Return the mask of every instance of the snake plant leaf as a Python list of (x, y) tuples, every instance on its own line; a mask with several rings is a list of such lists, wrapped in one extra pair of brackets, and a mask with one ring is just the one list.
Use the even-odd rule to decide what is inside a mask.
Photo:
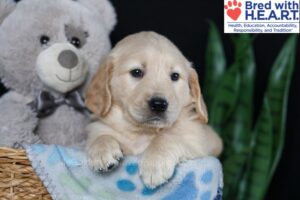
[(208, 35), (208, 40), (205, 58), (205, 62), (206, 68), (205, 66), (204, 95), (205, 99), (208, 110), (209, 112), (211, 109), (211, 103), (215, 94), (215, 89), (217, 86), (224, 72), (226, 64), (226, 60), (224, 50), (219, 32), (214, 22), (210, 21), (210, 27)]
[(284, 136), (286, 120), (287, 105), (289, 89), (291, 79), (295, 64), (295, 57), (297, 37), (296, 35), (291, 35), (285, 43), (281, 51), (275, 61), (270, 74), (267, 90), (265, 95), (269, 100), (272, 119), (273, 124), (274, 140), (273, 144), (272, 165), (270, 169), (269, 175), (269, 179), (271, 179), (274, 173), (282, 153), (283, 148), (284, 144)]
[(240, 180), (243, 175), (244, 170), (246, 161), (248, 157), (249, 151), (249, 149), (245, 150), (242, 150), (241, 152), (234, 154), (229, 157), (223, 162), (224, 182), (225, 188), (224, 186), (223, 198), (227, 200), (228, 199), (235, 199), (238, 191), (238, 188), (240, 184)]
[[(239, 184), (237, 189), (236, 196), (234, 199), (237, 200), (245, 200), (246, 193), (248, 190), (247, 186), (248, 182), (249, 173), (250, 169), (248, 168), (251, 166), (249, 166), (247, 161), (246, 160), (244, 170), (239, 181)], [(249, 158), (249, 155), (248, 156)]]
[(234, 41), (236, 49), (236, 54), (235, 59), (239, 69), (241, 79), (240, 83), (241, 85), (238, 98), (236, 104), (236, 106), (229, 119), (226, 125), (224, 138), (225, 148), (224, 156), (230, 155), (233, 153), (238, 153), (243, 149), (249, 147), (249, 142), (251, 138), (251, 133), (253, 113), (252, 114), (253, 106), (253, 89), (255, 76), (255, 63), (254, 54), (252, 46), (252, 38), (247, 34), (240, 34)]
[[(272, 134), (273, 127), (269, 101), (268, 97), (265, 97), (263, 103), (262, 109), (255, 126), (252, 143), (252, 150), (250, 158), (248, 161), (249, 166), (248, 169), (250, 170), (247, 178), (248, 179), (247, 183), (247, 187), (246, 194), (243, 199), (247, 199), (251, 200), (255, 199), (259, 200), (263, 199), (265, 193), (268, 186), (269, 169), (270, 169), (272, 159), (273, 141), (273, 132)], [(242, 191), (238, 192), (241, 194), (246, 191), (240, 192)]]
[(234, 63), (224, 74), (219, 84), (218, 88), (214, 90), (215, 92), (215, 97), (212, 104), (210, 118), (210, 123), (218, 133), (222, 136), (224, 132), (222, 128), (227, 120), (234, 109), (239, 95), (240, 84), (241, 80), (239, 71), (237, 63)]

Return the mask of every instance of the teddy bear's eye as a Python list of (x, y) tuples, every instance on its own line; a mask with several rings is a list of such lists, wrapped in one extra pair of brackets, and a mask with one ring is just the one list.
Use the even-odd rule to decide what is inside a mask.
[(48, 44), (50, 40), (49, 36), (43, 35), (40, 37), (40, 43), (43, 45), (47, 45)]
[(76, 47), (79, 48), (81, 47), (81, 40), (80, 39), (76, 37), (72, 37), (70, 43)]

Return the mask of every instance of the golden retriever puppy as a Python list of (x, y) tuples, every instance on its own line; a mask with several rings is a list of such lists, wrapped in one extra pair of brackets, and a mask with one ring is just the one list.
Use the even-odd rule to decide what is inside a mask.
[(86, 105), (98, 118), (87, 126), (88, 135), (87, 148), (88, 161), (91, 168), (102, 171), (109, 171), (117, 166), (123, 155), (133, 155), (142, 154), (140, 165), (140, 174), (143, 181), (146, 186), (153, 188), (167, 181), (173, 174), (176, 165), (182, 161), (209, 155), (220, 155), (222, 148), (222, 141), (212, 129), (207, 125), (208, 119), (206, 107), (202, 97), (196, 72), (191, 65), (173, 43), (163, 36), (153, 32), (141, 32), (127, 37), (116, 45), (93, 79), (87, 91), (86, 98)]

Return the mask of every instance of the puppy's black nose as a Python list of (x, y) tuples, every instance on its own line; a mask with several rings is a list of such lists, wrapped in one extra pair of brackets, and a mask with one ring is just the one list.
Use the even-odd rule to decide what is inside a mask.
[(65, 50), (61, 52), (58, 57), (58, 60), (62, 67), (69, 69), (71, 69), (75, 67), (77, 66), (75, 65), (77, 65), (79, 61), (77, 55), (71, 50)]
[(152, 110), (150, 111), (161, 113), (161, 112), (165, 112), (167, 110), (168, 106), (168, 102), (164, 99), (160, 97), (153, 97), (153, 99), (152, 97), (148, 103), (149, 107)]

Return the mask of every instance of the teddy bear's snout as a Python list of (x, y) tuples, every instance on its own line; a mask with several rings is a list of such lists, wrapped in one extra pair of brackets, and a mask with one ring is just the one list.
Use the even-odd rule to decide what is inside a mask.
[(56, 43), (42, 51), (39, 55), (37, 59), (36, 66), (38, 76), (43, 83), (49, 87), (53, 89), (62, 93), (66, 93), (83, 84), (87, 76), (88, 68), (82, 55), (79, 50), (72, 45), (68, 43)]
[(71, 69), (77, 66), (78, 64), (78, 56), (71, 50), (63, 50), (60, 54), (59, 53), (58, 60), (61, 66), (68, 69)]

